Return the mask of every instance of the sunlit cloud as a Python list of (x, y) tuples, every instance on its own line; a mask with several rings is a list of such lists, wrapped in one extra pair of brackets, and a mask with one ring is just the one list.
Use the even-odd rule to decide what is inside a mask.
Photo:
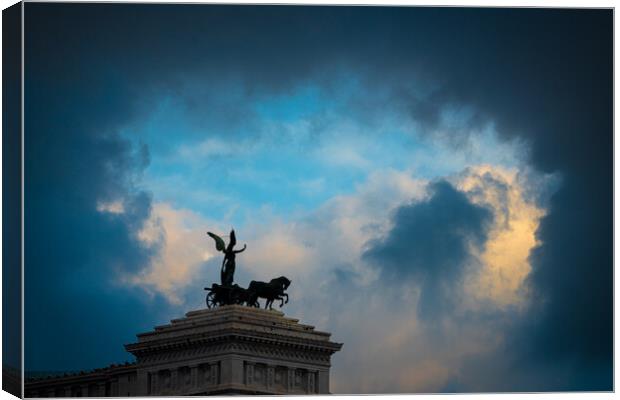
[(170, 303), (181, 306), (183, 289), (193, 280), (197, 278), (198, 272), (203, 264), (216, 256), (216, 249), (206, 245), (206, 228), (214, 225), (192, 211), (181, 209), (176, 209), (165, 203), (157, 203), (153, 205), (153, 210), (150, 218), (139, 233), (140, 240), (147, 245), (155, 243), (161, 243), (161, 251), (149, 267), (136, 274), (122, 276), (123, 284), (141, 287), (148, 292), (153, 292), (163, 295)]
[(473, 298), (480, 300), (490, 300), (501, 306), (516, 305), (523, 302), (523, 282), (531, 270), (529, 256), (532, 249), (541, 243), (536, 236), (540, 221), (546, 212), (542, 207), (526, 197), (526, 185), (530, 183), (521, 180), (517, 169), (507, 169), (486, 164), (469, 168), (455, 180), (459, 189), (467, 193), (473, 203), (488, 207), (494, 213), (494, 223), (488, 233), (489, 237), (482, 252), (478, 256), (483, 267), (470, 276), (468, 282), (468, 291)]

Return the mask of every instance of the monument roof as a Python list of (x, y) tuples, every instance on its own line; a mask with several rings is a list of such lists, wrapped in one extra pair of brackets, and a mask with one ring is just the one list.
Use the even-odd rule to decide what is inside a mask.
[(188, 312), (184, 318), (174, 319), (169, 324), (157, 326), (153, 331), (137, 334), (138, 342), (126, 345), (126, 349), (136, 355), (167, 348), (183, 347), (203, 342), (210, 342), (226, 340), (233, 338), (245, 341), (261, 342), (309, 349), (331, 353), (339, 350), (342, 344), (329, 341), (331, 334), (315, 330), (314, 326), (299, 323), (297, 319), (285, 317), (282, 312), (237, 305), (229, 305), (211, 309), (198, 310)]

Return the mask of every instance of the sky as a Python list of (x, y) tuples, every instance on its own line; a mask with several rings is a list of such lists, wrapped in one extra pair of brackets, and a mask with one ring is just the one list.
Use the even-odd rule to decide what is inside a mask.
[(332, 393), (393, 393), (612, 390), (613, 346), (613, 216), (612, 10), (377, 7), (67, 4), (25, 3), (25, 367), (28, 372), (89, 369), (133, 359), (122, 348), (139, 334), (204, 305), (204, 287), (218, 281), (221, 259), (206, 231), (227, 234), (232, 227), (248, 249), (237, 257), (236, 283), (242, 285), (283, 275), (292, 279), (285, 313), (332, 334), (332, 339), (345, 345), (332, 359), (331, 388)]

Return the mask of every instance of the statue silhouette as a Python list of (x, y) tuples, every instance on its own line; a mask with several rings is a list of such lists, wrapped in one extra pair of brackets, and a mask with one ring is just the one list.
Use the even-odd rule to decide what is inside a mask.
[(241, 250), (234, 250), (234, 246), (236, 245), (236, 236), (233, 228), (230, 233), (230, 238), (228, 246), (226, 246), (224, 240), (211, 232), (206, 233), (215, 240), (217, 250), (223, 252), (225, 256), (222, 262), (221, 273), (221, 286), (232, 286), (234, 281), (234, 274), (236, 266), (235, 263), (235, 255), (242, 252), (247, 248), (246, 243)]
[(252, 307), (260, 307), (259, 298), (266, 299), (265, 308), (272, 309), (274, 300), (280, 300), (280, 308), (288, 302), (288, 294), (284, 293), (291, 283), (289, 279), (283, 276), (273, 279), (269, 282), (252, 281), (247, 289), (234, 284), (235, 262), (236, 254), (243, 252), (248, 247), (244, 244), (243, 248), (239, 250), (235, 250), (236, 240), (234, 229), (230, 231), (230, 238), (228, 246), (221, 237), (211, 232), (206, 233), (215, 240), (216, 250), (224, 253), (221, 270), (221, 285), (213, 283), (211, 287), (204, 287), (208, 293), (206, 297), (206, 306), (210, 308), (226, 305), (244, 305)]

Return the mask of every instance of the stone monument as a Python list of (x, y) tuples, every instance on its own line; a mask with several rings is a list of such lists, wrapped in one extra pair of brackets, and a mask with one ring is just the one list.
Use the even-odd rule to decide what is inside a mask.
[(200, 310), (187, 313), (185, 318), (174, 320), (168, 325), (156, 327), (154, 331), (138, 335), (138, 342), (126, 346), (127, 350), (136, 356), (138, 369), (137, 379), (141, 387), (146, 388), (144, 395), (200, 395), (234, 393), (241, 394), (329, 394), (329, 372), (331, 355), (341, 348), (341, 344), (329, 341), (330, 334), (317, 331), (311, 326), (300, 324), (298, 320), (286, 317), (280, 312), (229, 304), (212, 310)]
[[(187, 395), (247, 394), (328, 394), (331, 356), (342, 348), (342, 344), (330, 341), (330, 333), (318, 331), (312, 326), (299, 323), (297, 319), (285, 317), (282, 312), (271, 309), (274, 300), (280, 300), (280, 307), (288, 301), (288, 295), (284, 292), (292, 282), (283, 276), (267, 282), (252, 281), (247, 290), (234, 284), (235, 254), (242, 252), (233, 249), (236, 241), (233, 229), (228, 247), (219, 236), (209, 233), (216, 241), (216, 247), (225, 254), (221, 274), (221, 285), (213, 284), (207, 296), (207, 308), (189, 312), (182, 318), (172, 320), (169, 324), (157, 326), (151, 332), (137, 334), (137, 342), (125, 345), (125, 349), (136, 357), (135, 362), (82, 372), (27, 380), (25, 386), (26, 397), (182, 396)], [(265, 309), (260, 309), (259, 298), (265, 299)]]

